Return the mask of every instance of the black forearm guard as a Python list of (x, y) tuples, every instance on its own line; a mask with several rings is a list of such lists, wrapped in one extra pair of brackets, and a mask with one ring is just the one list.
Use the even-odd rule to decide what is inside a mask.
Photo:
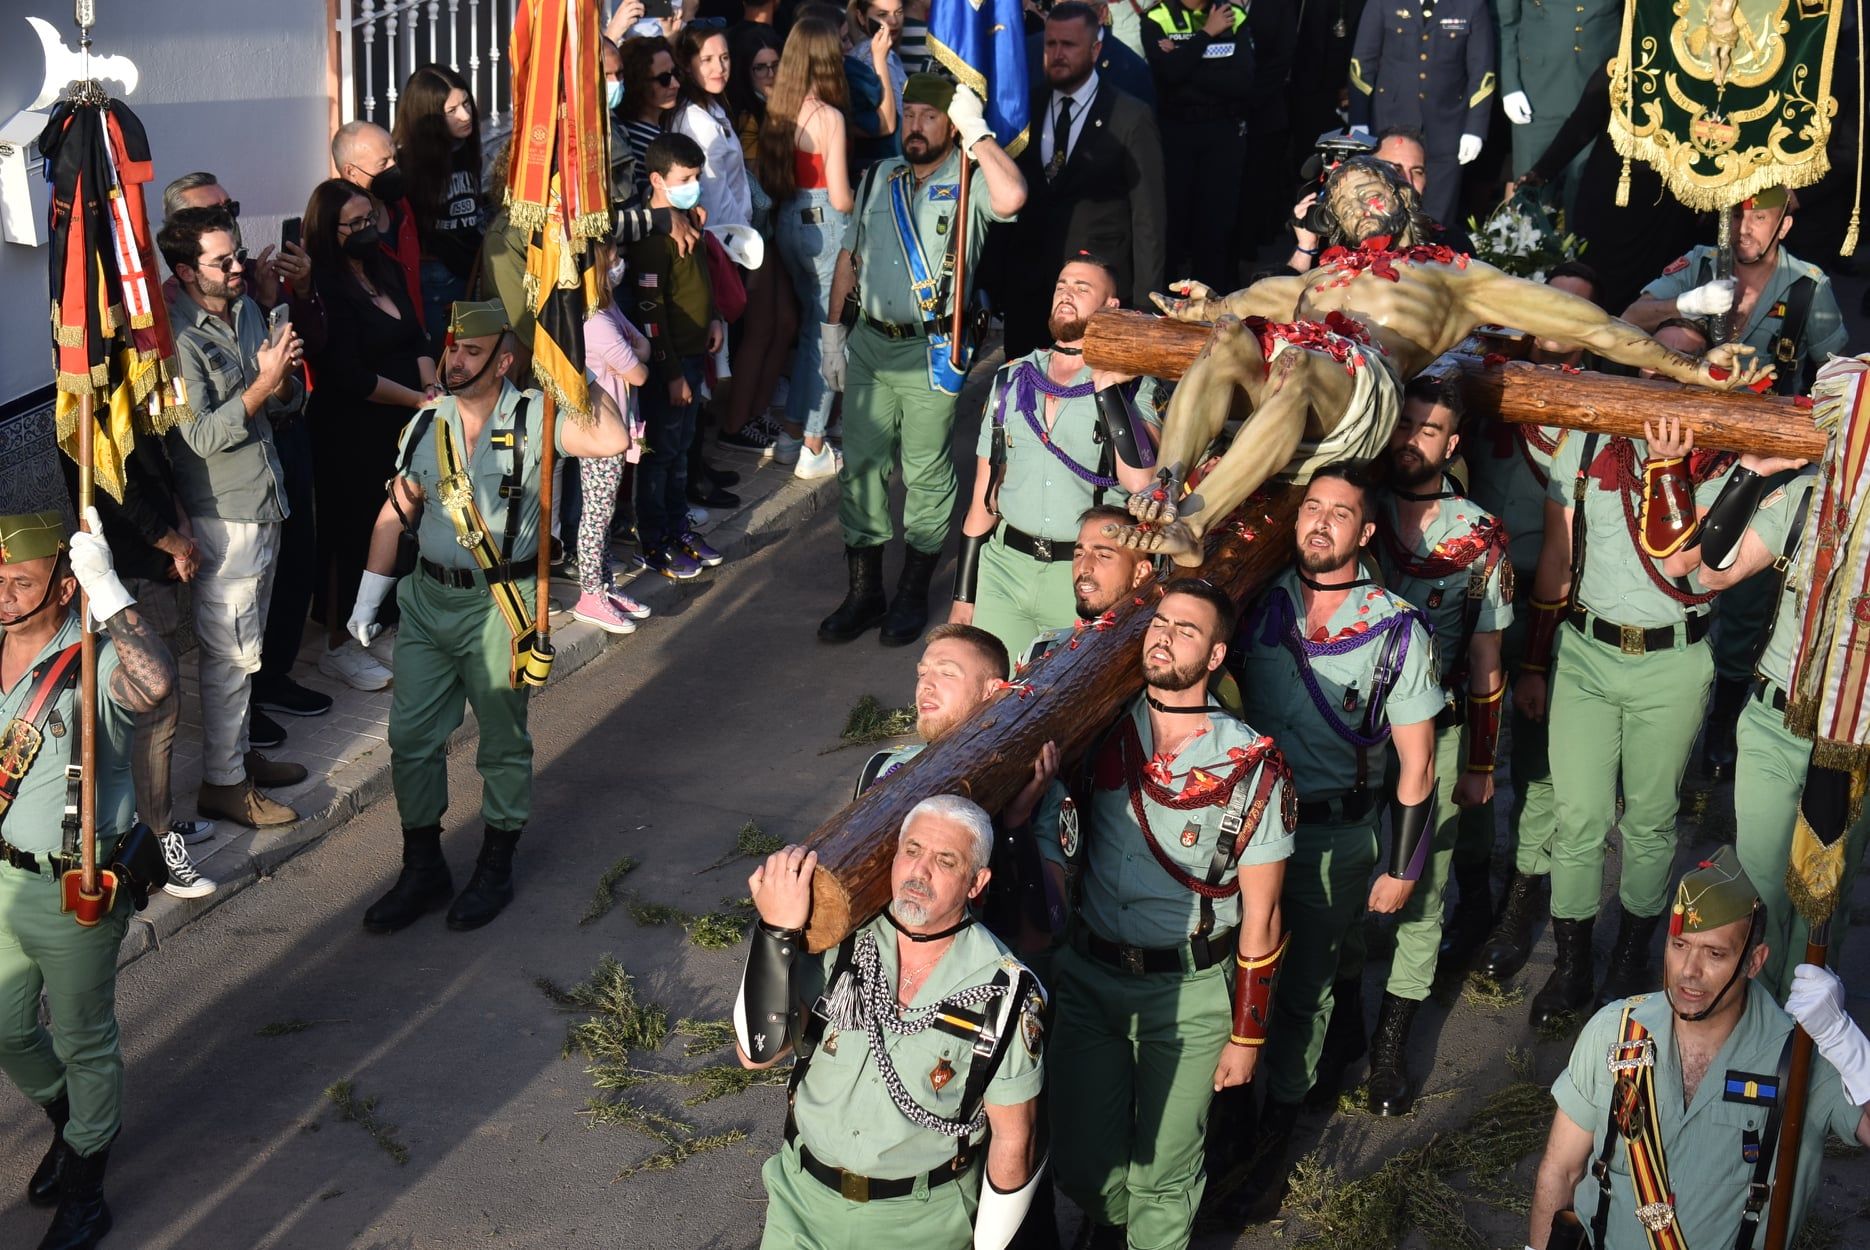
[(756, 1064), (769, 1064), (782, 1056), (791, 1042), (793, 1005), (790, 985), (792, 964), (803, 945), (803, 930), (775, 930), (762, 921), (754, 926), (739, 997), (735, 1005), (734, 1018), (739, 1045), (749, 1060)]
[(1759, 505), (1766, 479), (1743, 466), (1735, 466), (1717, 498), (1702, 517), (1697, 537), (1690, 545), (1699, 545), (1704, 564), (1715, 569), (1725, 569), (1732, 561), (1743, 535)]
[(980, 554), (988, 540), (989, 535), (970, 535), (964, 534), (957, 562), (953, 599), (958, 602), (974, 603), (978, 587)]
[(1432, 831), (1435, 797), (1433, 791), (1421, 802), (1408, 805), (1393, 797), (1390, 806), (1392, 838), (1388, 875), (1403, 880), (1414, 881), (1419, 879), (1424, 869), (1433, 838)]
[(1144, 424), (1137, 412), (1132, 398), (1123, 384), (1096, 391), (1094, 399), (1104, 437), (1111, 442), (1118, 458), (1126, 466), (1143, 469), (1155, 467), (1154, 447), (1141, 429)]

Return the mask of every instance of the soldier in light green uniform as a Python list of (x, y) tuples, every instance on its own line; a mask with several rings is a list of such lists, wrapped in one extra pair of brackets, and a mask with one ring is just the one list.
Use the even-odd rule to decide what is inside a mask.
[[(452, 897), (452, 880), (440, 848), (441, 821), (447, 805), (446, 746), (469, 706), (475, 711), (478, 739), (476, 763), (483, 780), (484, 840), (473, 877), (449, 909), (448, 927), (464, 931), (489, 923), (512, 899), (512, 856), (531, 811), (531, 741), (527, 726), (529, 686), (515, 680), (515, 656), (525, 654), (534, 604), (543, 398), (538, 390), (518, 391), (508, 379), (514, 358), (513, 341), (499, 301), (455, 303), (442, 367), (449, 394), (422, 409), (403, 432), (398, 475), (379, 517), (349, 628), (366, 647), (381, 632), (376, 613), (393, 585), (402, 614), (389, 731), (393, 784), (403, 831), (403, 869), (392, 889), (367, 910), (363, 923), (371, 932), (396, 932)], [(609, 395), (593, 388), (594, 419), (583, 423), (562, 412), (555, 431), (555, 451), (563, 456), (598, 457), (622, 453), (628, 440)], [(398, 582), (392, 574), (406, 517), (415, 527), (418, 567)], [(462, 469), (443, 475), (443, 448), (451, 449)]]
[[(819, 625), (820, 640), (847, 643), (881, 622), (880, 642), (904, 646), (918, 639), (927, 620), (929, 582), (945, 544), (957, 491), (952, 456), (954, 410), (961, 380), (947, 375), (946, 349), (931, 342), (931, 335), (946, 341), (952, 307), (967, 303), (990, 222), (1010, 221), (1025, 202), (1024, 179), (986, 126), (979, 97), (937, 74), (915, 74), (902, 91), (901, 126), (903, 157), (882, 160), (865, 176), (837, 263), (829, 305), (835, 315), (855, 293), (860, 310), (854, 328), (831, 322), (821, 327), (824, 378), (833, 391), (843, 391), (844, 460), (840, 473), (839, 518), (846, 550), (849, 590), (844, 602)], [(904, 480), (906, 555), (893, 606), (883, 591), (882, 556), (896, 529), (890, 515), (889, 483), (899, 459)], [(961, 161), (978, 162), (966, 211), (966, 290), (955, 291), (943, 263), (958, 226)], [(907, 200), (914, 237), (899, 233), (893, 207), (898, 183)]]
[[(1234, 642), (1231, 660), (1251, 723), (1274, 736), (1290, 765), (1297, 796), (1298, 831), (1280, 906), (1292, 936), (1291, 951), (1277, 989), (1256, 1167), (1242, 1187), (1238, 1206), (1245, 1218), (1266, 1219), (1277, 1211), (1289, 1169), (1287, 1153), (1298, 1110), (1318, 1072), (1342, 943), (1365, 909), (1394, 914), (1405, 905), (1427, 861), (1434, 796), (1434, 721), (1447, 702), (1436, 678), (1432, 645), (1420, 612), (1363, 576), (1359, 558), (1375, 533), (1374, 501), (1367, 477), (1356, 467), (1336, 463), (1318, 470), (1307, 489), (1296, 526), (1298, 566), (1274, 580), (1248, 614)], [(1391, 855), (1373, 886), (1388, 744), (1396, 748)]]
[(748, 882), (759, 917), (734, 1014), (741, 1063), (764, 1069), (797, 1052), (783, 1145), (762, 1169), (769, 1200), (762, 1250), (867, 1250), (879, 1246), (1003, 1250), (1042, 1182), (1035, 1103), (1043, 1086), (1043, 992), (1029, 972), (966, 911), (988, 885), (992, 825), (983, 809), (956, 795), (927, 798), (905, 818), (891, 870), (892, 900), (886, 912), (819, 957), (801, 959), (816, 856), (797, 846), (774, 853)]
[(917, 741), (874, 753), (863, 767), (853, 792), (853, 799), (897, 770), (984, 705), (1002, 684), (1009, 670), (1007, 650), (993, 635), (964, 624), (946, 624), (931, 631), (916, 670), (915, 703)]
[(1154, 380), (1145, 379), (1132, 395), (1126, 377), (1088, 369), (1081, 361), (1085, 325), (1096, 310), (1119, 307), (1115, 272), (1102, 259), (1082, 252), (1060, 271), (1048, 325), (1056, 345), (1007, 364), (995, 379), (980, 431), (972, 502), (964, 522), (951, 621), (973, 623), (999, 636), (1011, 652), (1022, 648), (1038, 633), (1074, 620), (1072, 552), (1081, 512), (1110, 498), (1115, 503), (1151, 485), (1154, 443), (1160, 425)]
[[(1077, 537), (1072, 548), (1071, 562), (1074, 620), (1039, 632), (1017, 654), (1015, 673), (1023, 675), (1033, 663), (1086, 630), (1101, 628), (1125, 596), (1133, 595), (1156, 575), (1153, 562), (1146, 554), (1120, 544), (1105, 528), (1130, 524), (1129, 512), (1119, 503), (1094, 505), (1079, 515)], [(1231, 710), (1238, 710), (1237, 692)]]
[(1602, 894), (1606, 838), (1614, 824), (1621, 832), (1620, 921), (1599, 1001), (1625, 997), (1650, 982), (1649, 949), (1664, 906), (1677, 836), (1678, 792), (1712, 682), (1712, 658), (1705, 640), (1712, 592), (1667, 573), (1662, 562), (1691, 537), (1699, 512), (1719, 494), (1720, 477), (1708, 477), (1703, 457), (1684, 454), (1693, 444), (1666, 421), (1655, 442), (1573, 433), (1555, 456), (1548, 486), (1544, 547), (1533, 591), (1527, 658), (1513, 695), (1528, 717), (1550, 716), (1551, 741), (1566, 744), (1550, 758), (1559, 816), (1552, 871), (1552, 917), (1557, 956), (1554, 972), (1533, 1000), (1530, 1017), (1538, 1028), (1591, 1004), (1594, 978), (1590, 937)]
[[(1793, 1244), (1818, 1187), (1828, 1134), (1870, 1146), (1870, 1042), (1844, 1012), (1844, 985), (1831, 971), (1801, 964), (1785, 1011), (1755, 979), (1769, 954), (1763, 943), (1764, 905), (1731, 849), (1722, 846), (1713, 859), (1683, 876), (1676, 892), (1661, 992), (1620, 999), (1601, 1009), (1580, 1032), (1568, 1067), (1553, 1084), (1557, 1110), (1537, 1179), (1526, 1242), (1535, 1250), (1547, 1250), (1555, 1216), (1584, 1225), (1598, 1250), (1651, 1250), (1657, 1246), (1731, 1247), (1737, 1242), (1750, 1216), (1763, 1226), (1772, 1186), (1787, 1182), (1778, 1172), (1776, 1110), (1788, 1096), (1787, 1059), (1794, 1020), (1813, 1038), (1818, 1051), (1805, 1108), (1786, 1244)], [(1630, 1133), (1613, 1122), (1612, 1103), (1626, 1099)], [(1653, 1170), (1667, 1177), (1666, 1192), (1645, 1182)], [(1601, 1183), (1591, 1165), (1600, 1158), (1605, 1166)]]
[(1078, 878), (1078, 907), (1053, 970), (1057, 1030), (1050, 1060), (1056, 1091), (1052, 1114), (1058, 1184), (1097, 1228), (1092, 1245), (1123, 1244), (1156, 1248), (1185, 1247), (1204, 1188), (1203, 1147), (1211, 1098), (1252, 1079), (1271, 1014), (1271, 982), (1286, 949), (1278, 902), (1285, 861), (1292, 849), (1292, 808), (1286, 768), (1272, 741), (1207, 701), (1207, 678), (1224, 663), (1234, 608), (1206, 582), (1185, 581), (1168, 585), (1141, 644), (1145, 690), (1089, 749), (1081, 777), (1052, 787), (1032, 821), (1059, 892), (1071, 874)]
[[(89, 532), (71, 536), (68, 556), (62, 518), (58, 511), (0, 517), (0, 709), (5, 765), (0, 784), (0, 1036), (0, 1068), (17, 1089), (47, 1113), (55, 1138), (27, 1185), (27, 1201), (36, 1206), (58, 1205), (45, 1246), (92, 1246), (112, 1227), (102, 1188), (109, 1152), (121, 1124), (123, 1069), (115, 1004), (116, 959), (133, 907), (130, 886), (121, 886), (101, 922), (86, 928), (61, 909), (61, 876), (80, 865), (76, 827), (63, 827), (70, 790), (65, 768), (78, 762), (81, 727), (78, 586), (110, 635), (96, 643), (96, 862), (107, 867), (135, 818), (131, 757), (136, 715), (154, 710), (174, 686), (173, 659), (115, 575), (96, 511), (89, 511)], [(50, 1007), (54, 1031), (41, 1024), (41, 993)]]

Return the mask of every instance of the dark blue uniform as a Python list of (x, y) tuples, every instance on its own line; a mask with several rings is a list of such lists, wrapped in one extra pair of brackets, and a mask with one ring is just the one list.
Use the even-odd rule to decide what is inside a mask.
[(1414, 128), (1423, 135), (1427, 152), (1427, 187), (1422, 208), (1436, 221), (1448, 224), (1455, 213), (1460, 191), (1459, 140), (1463, 133), (1485, 138), (1496, 85), (1496, 38), (1492, 15), (1486, 0), (1369, 0), (1359, 22), (1350, 64), (1350, 122), (1377, 132), (1394, 127)]

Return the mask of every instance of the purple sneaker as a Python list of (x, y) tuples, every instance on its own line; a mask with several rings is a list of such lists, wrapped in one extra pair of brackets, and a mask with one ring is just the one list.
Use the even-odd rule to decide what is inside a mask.
[(679, 548), (705, 568), (714, 568), (724, 563), (724, 556), (704, 541), (692, 531), (685, 531), (678, 541)]
[(678, 545), (671, 545), (650, 549), (644, 553), (647, 570), (674, 580), (688, 580), (699, 576), (702, 570), (700, 564)]

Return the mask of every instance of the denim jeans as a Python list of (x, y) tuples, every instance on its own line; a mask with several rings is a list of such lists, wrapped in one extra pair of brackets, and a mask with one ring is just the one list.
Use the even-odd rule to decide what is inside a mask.
[(688, 529), (686, 493), (688, 473), (688, 450), (696, 435), (699, 398), (705, 356), (683, 356), (679, 362), (691, 388), (691, 403), (678, 407), (670, 402), (666, 383), (653, 377), (640, 391), (640, 407), (645, 422), (648, 448), (637, 466), (636, 503), (639, 532), (645, 551), (672, 543)]
[(444, 263), (431, 259), (423, 259), (418, 266), (423, 300), (424, 325), (438, 353), (444, 340), (453, 302), (466, 297), (466, 280), (456, 274)]
[[(828, 304), (838, 254), (850, 215), (831, 208), (827, 189), (800, 190), (778, 209), (777, 240), (779, 253), (800, 303), (800, 330), (792, 367), (787, 412), (787, 421), (799, 423), (808, 437), (822, 437), (828, 426), (833, 397), (821, 377), (821, 325), (831, 319)], [(805, 221), (808, 214), (821, 220)]]

